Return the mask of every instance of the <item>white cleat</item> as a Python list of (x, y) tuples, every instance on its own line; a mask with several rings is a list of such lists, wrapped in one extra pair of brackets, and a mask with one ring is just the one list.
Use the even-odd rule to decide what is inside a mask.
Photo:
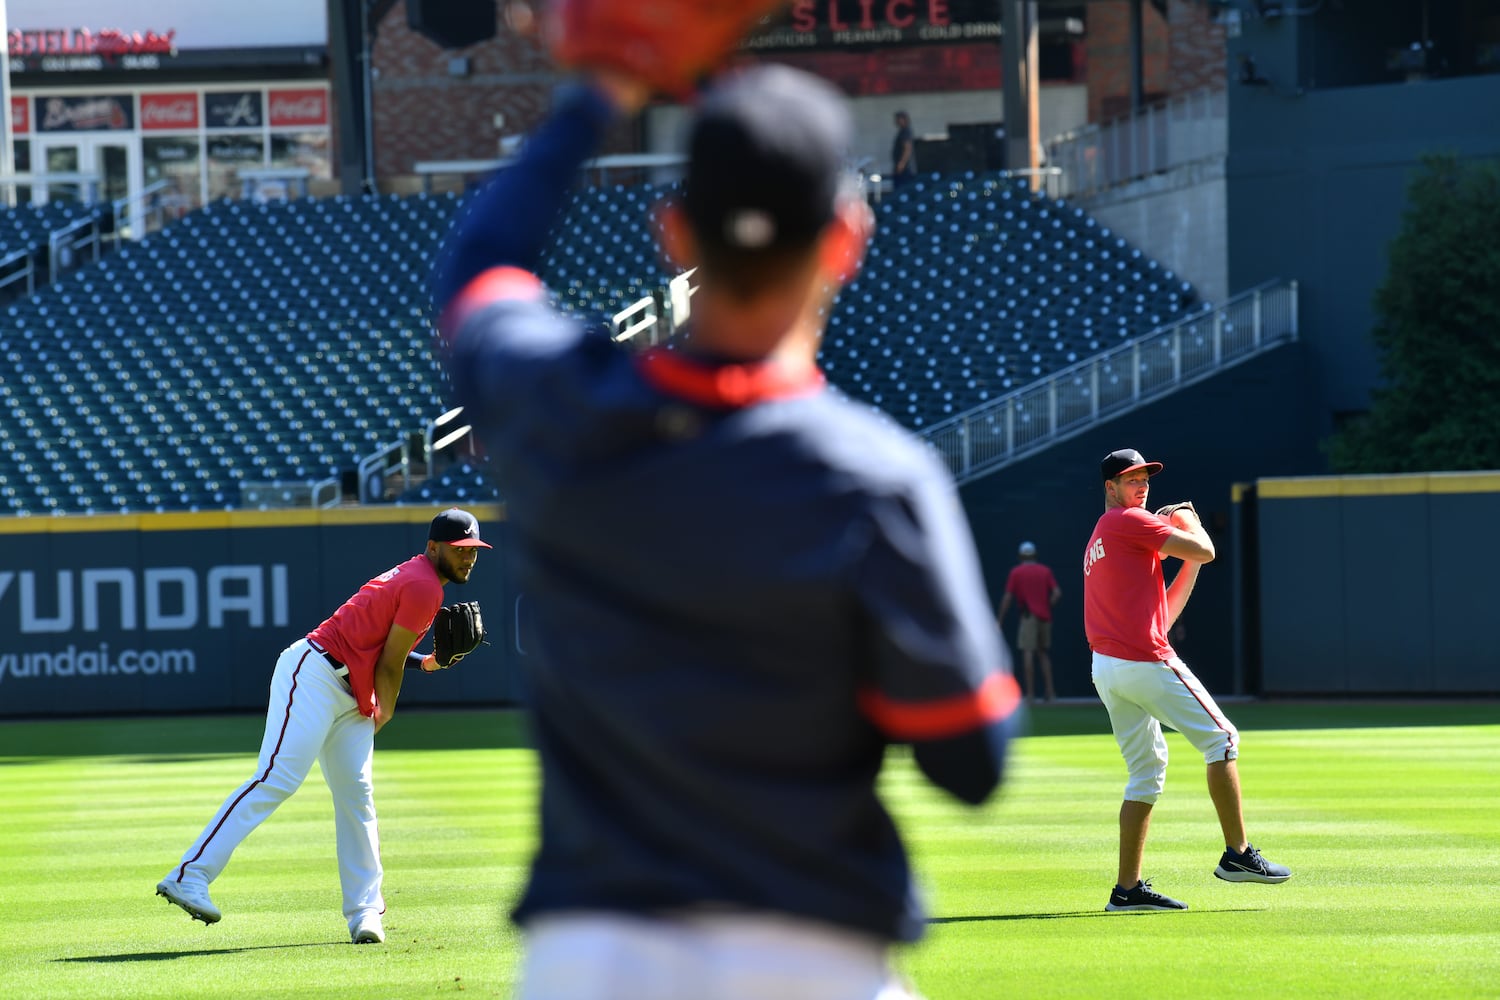
[(161, 881), (156, 888), (156, 893), (186, 911), (192, 918), (203, 921), (207, 926), (221, 920), (221, 913), (209, 897), (207, 886), (194, 883), (180, 882), (169, 878)]
[(385, 936), (381, 919), (378, 915), (370, 915), (361, 919), (359, 923), (351, 930), (352, 944), (384, 943)]

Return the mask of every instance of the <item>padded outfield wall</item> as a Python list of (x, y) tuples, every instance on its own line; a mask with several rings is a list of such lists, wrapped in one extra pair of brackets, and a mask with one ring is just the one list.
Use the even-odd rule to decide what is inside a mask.
[[(427, 527), (436, 509), (403, 507), (321, 511), (223, 512), (0, 519), (0, 717), (110, 713), (150, 713), (263, 709), (279, 651), (312, 630), (369, 579), (425, 549)], [(491, 704), (515, 699), (517, 597), (507, 569), (508, 531), (497, 506), (470, 506), (495, 550), (482, 552), (469, 584), (446, 586), (444, 601), (480, 600), (491, 642), (450, 671), (407, 677), (400, 697), (401, 706)], [(417, 648), (430, 649), (430, 636)]]
[(1259, 650), (1249, 649), (1250, 670), (1260, 669), (1259, 691), (1267, 694), (1340, 695), (1400, 694), (1449, 695), (1500, 693), (1500, 645), (1495, 638), (1500, 592), (1493, 568), (1500, 563), (1500, 539), (1492, 528), (1500, 519), (1500, 472), (1262, 479), (1235, 494), (1242, 534), (1256, 550), (1255, 568), (1247, 573), (1245, 594), (1255, 599), (1245, 606)]

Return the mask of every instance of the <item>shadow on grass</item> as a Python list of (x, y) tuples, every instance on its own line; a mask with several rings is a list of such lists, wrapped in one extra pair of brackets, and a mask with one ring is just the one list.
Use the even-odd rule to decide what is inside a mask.
[[(1008, 921), (1066, 919), (1103, 917), (1116, 918), (1147, 915), (1164, 911), (1107, 911), (1101, 909), (1084, 911), (983, 915), (928, 918), (927, 922), (932, 925)], [(1188, 916), (1204, 914), (1258, 912), (1263, 912), (1266, 907), (1244, 908), (1190, 909), (1186, 911), (1175, 911), (1180, 915), (1184, 914)]]
[(293, 948), (326, 947), (341, 947), (348, 943), (340, 941), (322, 942), (301, 942), (285, 944), (227, 948), (201, 949), (177, 951), (130, 953), (107, 955), (83, 956), (52, 959), (54, 963), (112, 964), (117, 963), (165, 961), (191, 957), (222, 955)]

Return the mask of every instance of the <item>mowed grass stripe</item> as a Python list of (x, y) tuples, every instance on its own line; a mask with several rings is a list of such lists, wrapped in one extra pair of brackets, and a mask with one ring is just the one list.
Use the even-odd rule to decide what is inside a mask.
[[(1199, 756), (1173, 733), (1168, 787), (1154, 818), (1146, 872), (1193, 907), (1184, 914), (1104, 915), (1102, 907), (1114, 874), (1115, 821), (1126, 773), (1099, 709), (1038, 710), (1000, 798), (979, 810), (963, 809), (926, 785), (904, 751), (893, 750), (882, 787), (910, 844), (935, 919), (928, 940), (899, 958), (931, 1000), (983, 1000), (990, 997), (1148, 997), (1195, 992), (1221, 997), (1500, 997), (1500, 839), (1496, 783), (1485, 763), (1500, 754), (1500, 725), (1445, 725), (1447, 706), (1351, 706), (1341, 729), (1339, 707), (1244, 705), (1230, 712), (1245, 733), (1245, 805), (1253, 839), (1298, 874), (1283, 886), (1231, 885), (1211, 877), (1220, 847)], [(0, 725), (0, 990), (18, 997), (422, 997), (440, 994), (508, 996), (520, 942), (505, 913), (521, 886), (535, 835), (536, 768), (514, 713), (406, 713), (380, 737), (375, 773), (390, 910), (384, 948), (352, 948), (341, 918), (329, 796), (318, 773), (247, 841), (214, 889), (226, 920), (207, 929), (151, 895), (155, 883), (233, 789), (253, 773), (263, 718), (108, 720)], [(1468, 704), (1451, 710), (1455, 721), (1496, 716)]]

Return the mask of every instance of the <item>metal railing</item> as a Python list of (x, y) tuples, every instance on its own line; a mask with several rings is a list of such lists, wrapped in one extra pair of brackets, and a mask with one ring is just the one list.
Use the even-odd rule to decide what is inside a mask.
[(172, 187), (167, 180), (158, 180), (131, 195), (110, 202), (111, 228), (108, 239), (116, 248), (124, 239), (139, 239), (162, 228), (165, 221), (165, 213), (161, 195)]
[(89, 217), (79, 219), (51, 233), (48, 239), (48, 280), (53, 281), (64, 271), (81, 264), (83, 255), (87, 254), (92, 261), (99, 261), (102, 249), (102, 237), (98, 217)]
[(1186, 318), (1136, 338), (983, 405), (929, 427), (922, 434), (943, 456), (960, 485), (1024, 458), (1274, 347), (1298, 339), (1296, 281), (1265, 284)]
[(1065, 197), (1084, 196), (1186, 164), (1225, 157), (1227, 150), (1227, 92), (1222, 89), (1202, 89), (1146, 107), (1138, 113), (1066, 132), (1045, 142), (1049, 166), (1061, 169), (1056, 190), (1047, 193)]
[(387, 481), (394, 476), (399, 476), (400, 484), (398, 494), (411, 486), (411, 447), (408, 438), (403, 438), (380, 447), (360, 460), (357, 469), (357, 478), (360, 503), (385, 502)]
[(32, 250), (25, 249), (13, 252), (0, 258), (0, 293), (13, 292), (19, 296), (24, 288), (24, 294), (33, 294), (36, 286), (36, 269)]

